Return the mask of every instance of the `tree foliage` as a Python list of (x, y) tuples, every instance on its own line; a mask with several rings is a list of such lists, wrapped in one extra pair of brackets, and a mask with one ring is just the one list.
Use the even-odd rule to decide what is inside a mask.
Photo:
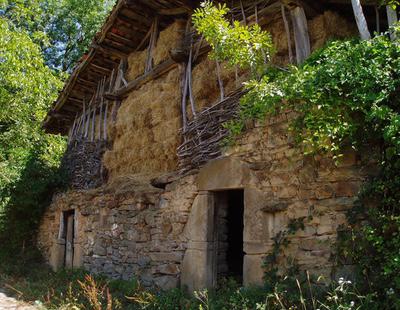
[(16, 178), (24, 166), (32, 148), (42, 143), (47, 144), (59, 152), (61, 147), (60, 138), (44, 136), (40, 128), (41, 123), (47, 111), (49, 104), (54, 100), (61, 85), (61, 82), (44, 63), (40, 48), (32, 41), (27, 33), (19, 29), (15, 29), (5, 18), (0, 18), (0, 107), (1, 111), (0, 116), (0, 191), (3, 191), (5, 186)]
[[(357, 39), (345, 41), (330, 42), (326, 47), (316, 52), (300, 67), (291, 67), (287, 70), (278, 70), (271, 68), (259, 79), (250, 80), (246, 85), (248, 92), (241, 101), (240, 119), (226, 125), (233, 134), (239, 134), (245, 129), (246, 119), (262, 119), (284, 111), (291, 111), (294, 119), (290, 126), (290, 130), (297, 139), (298, 145), (306, 154), (324, 153), (332, 156), (339, 162), (343, 150), (349, 146), (360, 152), (366, 146), (372, 156), (376, 157), (378, 173), (370, 178), (359, 197), (359, 203), (349, 214), (349, 219), (352, 224), (348, 227), (350, 236), (341, 243), (341, 252), (347, 261), (351, 260), (358, 265), (361, 277), (360, 284), (369, 284), (362, 288), (370, 290), (380, 303), (379, 307), (387, 309), (400, 308), (400, 302), (397, 297), (400, 292), (400, 191), (400, 103), (399, 99), (400, 83), (400, 45), (390, 40), (387, 35), (380, 35), (369, 40), (361, 41)], [(208, 33), (210, 43), (214, 40), (223, 45), (218, 31)], [(228, 22), (215, 19), (217, 23), (213, 27), (217, 29), (226, 27)], [(208, 12), (198, 17), (205, 19), (216, 10), (205, 6)], [(232, 58), (247, 66), (248, 60), (244, 61), (237, 55)], [(218, 53), (224, 47), (218, 46), (214, 52)], [(396, 1), (391, 1), (384, 4), (397, 5)], [(359, 218), (364, 219), (363, 225), (359, 225)], [(203, 25), (198, 20), (194, 26)], [(198, 27), (199, 32), (204, 32), (203, 27)], [(240, 51), (240, 55), (246, 54)]]
[(0, 240), (3, 249), (32, 245), (34, 233), (42, 213), (53, 193), (59, 183), (60, 175), (58, 168), (65, 146), (65, 138), (45, 134), (41, 126), (47, 111), (56, 98), (66, 76), (78, 58), (83, 54), (113, 3), (111, 0), (98, 1), (54, 0), (0, 0)]
[(100, 29), (105, 17), (115, 2), (115, 0), (88, 0), (84, 1), (72, 0), (0, 0), (0, 16), (3, 15), (18, 28), (27, 31), (34, 42), (41, 46), (46, 64), (52, 68), (62, 72), (70, 71), (75, 63), (84, 53), (87, 49), (97, 31)]
[(197, 9), (193, 15), (193, 22), (196, 29), (212, 47), (211, 57), (219, 61), (227, 61), (231, 66), (238, 65), (244, 68), (250, 68), (253, 73), (260, 73), (264, 70), (266, 62), (270, 61), (271, 54), (273, 53), (273, 46), (271, 37), (268, 32), (262, 31), (258, 24), (250, 26), (243, 25), (238, 21), (234, 21), (232, 25), (225, 17), (229, 11), (225, 4), (219, 4), (215, 7), (209, 0), (202, 3), (201, 8)]

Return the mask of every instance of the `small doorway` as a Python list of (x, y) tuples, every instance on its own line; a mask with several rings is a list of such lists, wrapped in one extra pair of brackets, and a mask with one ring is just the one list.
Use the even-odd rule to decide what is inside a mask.
[(74, 257), (74, 253), (75, 223), (75, 210), (71, 210), (63, 212), (63, 225), (64, 229), (63, 233), (63, 237), (65, 241), (64, 267), (68, 269), (72, 269), (74, 267), (73, 265)]
[(232, 190), (215, 192), (214, 235), (214, 285), (224, 278), (233, 278), (241, 285), (243, 281), (243, 264), (244, 260), (243, 241), (244, 219), (244, 192), (241, 188), (240, 190)]

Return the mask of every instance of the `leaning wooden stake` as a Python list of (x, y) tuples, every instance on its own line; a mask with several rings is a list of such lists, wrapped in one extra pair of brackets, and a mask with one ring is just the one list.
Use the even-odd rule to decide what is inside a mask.
[(291, 35), (288, 20), (287, 20), (285, 7), (282, 3), (281, 5), (281, 12), (284, 24), (285, 31), (286, 33), (288, 46), (289, 60), (290, 63), (293, 64), (293, 54), (292, 50)]
[(189, 97), (193, 116), (196, 116), (195, 102), (194, 99), (192, 87), (192, 62), (193, 46), (191, 45), (189, 56), (188, 64), (187, 69), (187, 85), (189, 93)]
[[(85, 128), (85, 124), (86, 118), (85, 120), (86, 112), (86, 100), (87, 99), (83, 98), (83, 110), (82, 110), (83, 112), (81, 118), (82, 116), (82, 129)], [(83, 136), (83, 134), (84, 130), (82, 130), (81, 136)]]
[(88, 138), (88, 134), (90, 123), (91, 107), (90, 105), (89, 108), (85, 116), (86, 120), (86, 124), (84, 129), (84, 133), (83, 137), (86, 138)]
[(375, 8), (376, 24), (376, 31), (379, 35), (380, 31), (380, 17), (379, 8), (376, 4)]
[(106, 100), (105, 107), (104, 115), (103, 132), (103, 140), (106, 141), (107, 141), (107, 124), (108, 108), (108, 100)]
[(299, 6), (291, 10), (291, 14), (292, 22), (294, 30), (294, 35), (296, 51), (296, 59), (298, 64), (300, 64), (309, 56), (311, 52), (310, 41), (307, 22), (306, 16), (303, 8)]
[(158, 32), (158, 20), (157, 16), (154, 20), (152, 27), (152, 29), (150, 39), (147, 55), (147, 57), (145, 69), (145, 73), (146, 73), (152, 70), (153, 64), (153, 53), (156, 43)]
[(182, 92), (181, 108), (182, 118), (183, 128), (183, 132), (185, 135), (187, 124), (187, 114), (186, 110), (187, 94), (188, 81), (187, 66), (186, 66), (183, 72), (183, 78), (184, 80)]
[(358, 29), (362, 40), (369, 40), (371, 37), (365, 17), (363, 11), (360, 1), (361, 0), (351, 0), (354, 13)]
[(103, 109), (104, 97), (105, 87), (106, 77), (104, 77), (101, 82), (100, 99), (100, 109), (99, 113), (98, 130), (98, 139), (101, 140), (102, 130), (102, 121)]
[(224, 86), (221, 77), (221, 69), (220, 65), (218, 61), (216, 61), (216, 67), (218, 82), (220, 90), (220, 99), (221, 101), (224, 100), (225, 95), (224, 92)]
[(246, 17), (243, 5), (242, 0), (240, 0), (240, 5), (243, 21), (243, 22), (246, 26), (247, 20), (246, 22)]
[(389, 5), (387, 5), (386, 8), (387, 15), (389, 28), (390, 37), (393, 42), (396, 38), (396, 34), (393, 28), (392, 27), (396, 25), (398, 21), (397, 12)]
[(71, 129), (71, 140), (73, 140), (74, 139), (78, 132), (77, 131), (77, 126), (79, 121), (78, 114), (77, 112), (76, 114), (73, 125)]
[(255, 2), (255, 16), (256, 24), (260, 23), (259, 22), (258, 11), (258, 5), (256, 0)]
[(93, 143), (95, 136), (95, 128), (96, 112), (96, 107), (94, 107), (93, 112), (92, 121), (91, 126), (92, 124), (91, 131), (91, 135), (90, 139)]

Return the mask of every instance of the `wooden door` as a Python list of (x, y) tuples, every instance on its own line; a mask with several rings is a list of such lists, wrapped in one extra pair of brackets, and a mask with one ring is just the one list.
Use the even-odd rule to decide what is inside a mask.
[(74, 213), (68, 213), (70, 214), (66, 214), (66, 228), (65, 259), (65, 268), (73, 268), (74, 248)]

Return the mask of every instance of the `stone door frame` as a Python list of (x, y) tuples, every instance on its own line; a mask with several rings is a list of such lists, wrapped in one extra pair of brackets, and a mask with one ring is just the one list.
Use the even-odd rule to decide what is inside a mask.
[(181, 285), (191, 291), (215, 287), (216, 271), (214, 233), (215, 204), (214, 193), (219, 191), (238, 190), (244, 190), (244, 210), (243, 249), (245, 253), (243, 271), (243, 285), (262, 284), (262, 258), (269, 248), (263, 243), (264, 225), (264, 218), (259, 219), (258, 225), (253, 225), (254, 218), (262, 207), (260, 203), (263, 199), (256, 199), (262, 194), (254, 186), (258, 184), (257, 179), (246, 164), (232, 157), (226, 157), (210, 162), (200, 170), (197, 179), (198, 194), (193, 203), (188, 222), (185, 229), (185, 234), (188, 240), (188, 246), (182, 264)]
[[(49, 263), (53, 270), (55, 271), (59, 270), (63, 268), (78, 268), (82, 267), (82, 244), (81, 237), (78, 233), (79, 229), (79, 224), (81, 217), (80, 212), (75, 208), (71, 209), (65, 210), (59, 210), (59, 228), (58, 233), (53, 242), (51, 249)], [(68, 224), (68, 217), (73, 216), (72, 225), (69, 226), (73, 230), (69, 232), (73, 237), (70, 245), (67, 244)], [(67, 246), (72, 247), (72, 256), (67, 259)]]

